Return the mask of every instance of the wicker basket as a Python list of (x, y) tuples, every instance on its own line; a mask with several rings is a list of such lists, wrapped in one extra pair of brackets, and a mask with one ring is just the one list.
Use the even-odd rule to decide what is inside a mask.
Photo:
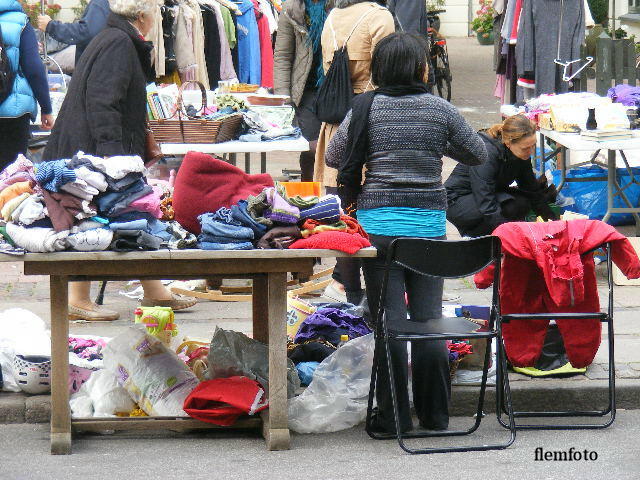
[(175, 110), (169, 119), (149, 120), (149, 126), (153, 132), (156, 142), (162, 143), (208, 144), (226, 142), (234, 138), (243, 121), (243, 117), (241, 113), (234, 114), (214, 120), (209, 120), (185, 116), (183, 109), (182, 92), (187, 84), (197, 84), (202, 92), (202, 105), (199, 111), (203, 111), (206, 106), (206, 90), (200, 82), (185, 82), (180, 87)]

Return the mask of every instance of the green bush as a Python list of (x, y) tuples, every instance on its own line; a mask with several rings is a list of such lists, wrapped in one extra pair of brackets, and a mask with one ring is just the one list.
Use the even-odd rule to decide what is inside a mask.
[(607, 21), (609, 5), (609, 0), (587, 0), (593, 17), (596, 24), (602, 24)]

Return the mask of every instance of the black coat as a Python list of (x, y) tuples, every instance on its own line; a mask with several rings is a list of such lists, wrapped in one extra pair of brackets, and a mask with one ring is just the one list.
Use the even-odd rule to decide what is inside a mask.
[[(458, 198), (467, 195), (473, 195), (477, 208), (483, 215), (488, 224), (495, 227), (505, 221), (501, 215), (500, 202), (498, 198), (501, 193), (508, 193), (513, 182), (517, 184), (519, 193), (524, 194), (530, 199), (532, 207), (537, 214), (547, 218), (554, 218), (554, 214), (550, 209), (543, 194), (543, 189), (534, 174), (530, 161), (521, 159), (515, 156), (499, 139), (495, 139), (481, 131), (479, 136), (484, 140), (488, 156), (487, 161), (480, 165), (470, 166), (460, 163), (455, 167), (452, 173), (445, 183), (448, 203), (452, 205)], [(452, 152), (446, 153), (458, 160)]]
[(43, 155), (44, 160), (50, 160), (70, 158), (80, 150), (98, 156), (135, 155), (143, 156), (145, 149), (146, 99), (146, 83), (153, 75), (150, 56), (151, 45), (142, 39), (135, 28), (122, 16), (111, 13), (107, 21), (107, 27), (91, 41), (77, 66), (60, 112)]

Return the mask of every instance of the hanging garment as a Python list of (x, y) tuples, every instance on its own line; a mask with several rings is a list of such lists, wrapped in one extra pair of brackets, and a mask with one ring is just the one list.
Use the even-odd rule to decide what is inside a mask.
[(267, 17), (261, 12), (258, 0), (252, 0), (257, 23), (260, 48), (261, 72), (261, 81), (260, 85), (266, 88), (274, 88), (274, 75), (273, 77), (274, 61), (273, 48), (269, 24)]
[[(237, 75), (233, 63), (231, 52), (230, 42), (227, 36), (225, 22), (222, 12), (224, 8), (214, 1), (212, 7), (214, 10), (218, 27), (218, 33), (220, 41), (221, 60), (220, 61), (220, 80), (233, 80), (237, 79)], [(235, 45), (235, 30), (233, 30), (233, 41)], [(233, 27), (233, 23), (231, 20), (231, 27)]]
[(204, 48), (206, 65), (209, 81), (213, 89), (216, 88), (221, 78), (221, 74), (220, 70), (221, 64), (221, 46), (220, 41), (219, 28), (216, 15), (212, 7), (208, 5), (201, 5), (201, 12), (203, 20), (204, 32)]
[(230, 49), (235, 49), (237, 42), (236, 31), (236, 27), (233, 16), (228, 8), (220, 5), (220, 9), (223, 20), (224, 28), (224, 32), (229, 44)]
[[(559, 60), (564, 62), (580, 59), (580, 49), (585, 37), (585, 16), (583, 0), (523, 0), (520, 26), (516, 48), (517, 75), (523, 75), (529, 72), (534, 72), (536, 85), (535, 90), (535, 97), (543, 94), (564, 93), (568, 91), (569, 83), (562, 80), (562, 68), (553, 62), (558, 55), (558, 39), (560, 31), (560, 5), (564, 5), (561, 30)], [(581, 65), (576, 64), (576, 69)]]
[[(610, 254), (614, 263), (619, 267), (627, 278), (640, 278), (640, 262), (630, 242), (613, 227), (596, 220), (574, 220), (541, 223), (521, 222), (506, 223), (498, 227), (492, 234), (501, 239), (504, 256), (502, 263), (500, 296), (502, 313), (599, 312), (600, 308), (593, 254), (588, 252), (606, 242), (611, 242), (612, 246)], [(519, 367), (533, 366), (540, 356), (549, 320), (511, 321), (502, 327), (507, 356), (512, 364)], [(597, 320), (556, 320), (562, 335), (569, 360), (574, 367), (580, 368), (591, 364), (601, 342), (601, 322)], [(474, 276), (477, 288), (487, 288), (492, 284), (494, 267), (490, 266)]]
[(152, 55), (152, 63), (155, 69), (157, 78), (166, 75), (165, 62), (165, 53), (164, 30), (163, 26), (164, 18), (164, 9), (163, 0), (155, 0), (156, 6), (153, 12), (153, 24), (151, 29), (145, 38), (152, 43), (154, 47)]
[(242, 13), (237, 19), (238, 55), (238, 78), (241, 83), (257, 84), (261, 85), (261, 54), (260, 47), (259, 32), (256, 17), (254, 13), (254, 6), (251, 0), (243, 0), (239, 6)]

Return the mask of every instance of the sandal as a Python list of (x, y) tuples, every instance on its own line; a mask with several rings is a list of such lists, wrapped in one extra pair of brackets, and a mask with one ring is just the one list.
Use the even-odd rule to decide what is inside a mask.
[(113, 321), (119, 319), (120, 316), (118, 312), (107, 309), (101, 306), (95, 305), (92, 310), (82, 308), (71, 305), (68, 305), (68, 316), (69, 320), (105, 321)]
[(173, 298), (170, 300), (156, 300), (144, 297), (141, 302), (141, 306), (146, 307), (152, 307), (156, 306), (163, 307), (171, 307), (173, 311), (177, 311), (189, 308), (193, 306), (197, 303), (197, 299), (193, 297), (190, 297), (176, 294), (172, 294)]

